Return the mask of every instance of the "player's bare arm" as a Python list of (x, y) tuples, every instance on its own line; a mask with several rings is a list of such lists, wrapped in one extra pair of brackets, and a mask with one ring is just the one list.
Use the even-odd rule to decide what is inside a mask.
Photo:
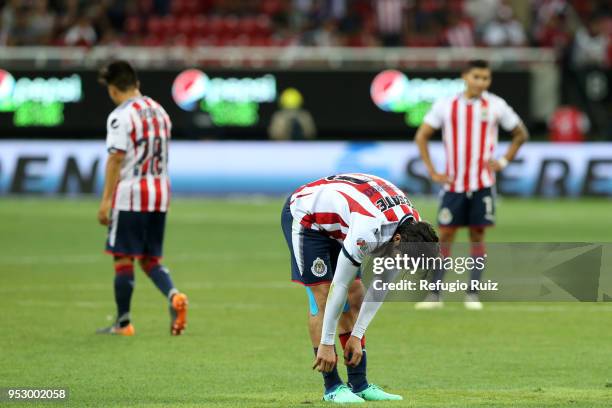
[(426, 123), (423, 123), (416, 132), (415, 141), (419, 149), (421, 157), (432, 180), (437, 183), (447, 183), (452, 181), (448, 175), (442, 173), (438, 173), (433, 165), (430, 155), (428, 145), (429, 139), (435, 134), (436, 130)]
[(501, 159), (496, 160), (492, 159), (489, 164), (494, 171), (498, 172), (502, 170), (513, 160), (521, 146), (523, 144), (529, 139), (529, 135), (527, 130), (523, 123), (519, 123), (511, 132), (512, 140), (511, 144), (506, 153)]
[(349, 285), (355, 278), (359, 270), (359, 266), (355, 265), (342, 251), (339, 255), (335, 273), (330, 288), (326, 304), (323, 322), (321, 341), (313, 367), (326, 372), (331, 371), (335, 366), (337, 359), (334, 348), (336, 331), (341, 312), (347, 298)]
[(101, 225), (108, 225), (110, 221), (109, 217), (112, 204), (112, 199), (115, 188), (119, 180), (121, 167), (125, 154), (124, 152), (115, 152), (109, 154), (106, 165), (104, 186), (103, 193), (97, 216), (98, 220)]

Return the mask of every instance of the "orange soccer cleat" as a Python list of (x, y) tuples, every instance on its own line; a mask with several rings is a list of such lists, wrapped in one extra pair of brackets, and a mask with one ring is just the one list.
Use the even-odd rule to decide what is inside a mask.
[(121, 327), (117, 324), (113, 325), (109, 327), (97, 330), (96, 334), (106, 334), (126, 336), (135, 336), (135, 328), (131, 323), (124, 327)]
[(171, 335), (176, 336), (180, 335), (186, 327), (187, 319), (187, 312), (188, 300), (186, 295), (182, 293), (177, 293), (171, 297), (173, 298), (170, 303), (171, 327)]

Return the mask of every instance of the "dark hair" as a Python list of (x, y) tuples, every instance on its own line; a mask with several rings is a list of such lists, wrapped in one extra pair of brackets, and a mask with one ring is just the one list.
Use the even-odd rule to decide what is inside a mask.
[[(434, 257), (439, 255), (439, 239), (432, 225), (426, 222), (420, 221), (414, 221), (414, 219), (410, 219), (400, 224), (393, 235), (400, 234), (400, 244), (404, 245), (408, 243), (414, 243), (411, 247), (411, 251), (425, 254)], [(374, 256), (390, 256), (397, 251), (396, 244), (392, 237), (391, 240), (374, 252)]]
[(98, 76), (98, 81), (102, 84), (107, 86), (110, 85), (117, 87), (120, 91), (124, 92), (132, 88), (138, 87), (138, 78), (135, 70), (127, 61), (119, 60), (110, 63), (100, 69)]
[(481, 69), (490, 69), (490, 65), (489, 65), (488, 61), (481, 59), (475, 59), (467, 62), (464, 68), (463, 72), (468, 72), (472, 69), (476, 68)]
[(408, 220), (398, 226), (395, 233), (400, 235), (400, 242), (439, 242), (439, 239), (432, 225), (426, 222), (421, 221), (412, 223)]

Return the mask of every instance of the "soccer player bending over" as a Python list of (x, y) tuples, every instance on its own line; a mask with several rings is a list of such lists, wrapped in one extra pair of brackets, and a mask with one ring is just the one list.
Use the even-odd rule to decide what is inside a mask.
[[(438, 219), (442, 256), (450, 256), (450, 246), (454, 240), (458, 227), (468, 227), (471, 246), (471, 256), (475, 258), (485, 256), (485, 227), (493, 226), (495, 219), (495, 173), (504, 169), (513, 159), (521, 146), (528, 138), (528, 133), (517, 114), (502, 98), (487, 91), (491, 83), (491, 71), (487, 62), (482, 60), (469, 61), (462, 75), (466, 89), (458, 95), (438, 99), (424, 118), (424, 122), (417, 131), (415, 139), (423, 161), (433, 182), (443, 183), (444, 191), (439, 208)], [(446, 154), (446, 172), (438, 173), (432, 163), (428, 149), (428, 141), (440, 127), (443, 132), (443, 138)], [(495, 159), (499, 125), (505, 130), (511, 132), (512, 142), (506, 154), (499, 159)], [(416, 304), (416, 309), (433, 309), (443, 306), (439, 292), (431, 292), (424, 301)], [(465, 307), (474, 310), (483, 309), (476, 291), (470, 290), (466, 295)], [(470, 280), (480, 281), (483, 269), (473, 268)], [(443, 269), (433, 277), (436, 282), (443, 279)]]
[[(364, 302), (364, 288), (360, 278), (360, 264), (365, 256), (403, 242), (438, 242), (437, 236), (431, 225), (421, 221), (418, 213), (401, 190), (385, 179), (365, 174), (343, 174), (324, 178), (302, 186), (289, 197), (282, 211), (281, 221), (283, 232), (291, 254), (292, 280), (305, 286), (309, 300), (309, 332), (316, 357), (314, 367), (322, 372), (325, 390), (323, 400), (339, 403), (358, 402), (380, 400), (402, 400), (401, 396), (387, 393), (366, 379), (365, 330), (380, 306), (380, 302)], [(343, 348), (348, 377), (348, 387), (342, 381), (337, 371), (335, 347), (335, 334), (338, 326), (340, 331), (339, 338)]]
[(180, 335), (186, 327), (187, 297), (175, 288), (168, 271), (161, 263), (166, 214), (169, 206), (170, 192), (167, 168), (168, 158), (168, 144), (171, 132), (171, 122), (167, 113), (156, 101), (140, 93), (137, 75), (129, 63), (116, 60), (100, 70), (99, 81), (107, 87), (110, 98), (118, 107), (108, 116), (106, 145), (109, 155), (107, 160), (103, 194), (97, 217), (100, 224), (108, 226), (107, 251), (114, 256), (115, 277), (114, 282), (115, 299), (117, 307), (117, 319), (112, 326), (97, 331), (100, 333), (132, 336), (136, 332), (130, 320), (130, 305), (134, 284), (134, 259), (138, 259), (143, 270), (168, 300), (171, 318), (170, 331), (172, 335)]

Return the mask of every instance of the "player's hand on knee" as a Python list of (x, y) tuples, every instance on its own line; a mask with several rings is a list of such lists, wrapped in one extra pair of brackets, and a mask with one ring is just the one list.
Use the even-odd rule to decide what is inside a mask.
[(361, 345), (361, 340), (355, 336), (351, 336), (345, 345), (344, 354), (345, 365), (353, 367), (358, 365), (360, 363), (363, 353)]
[(313, 369), (316, 369), (320, 372), (328, 372), (332, 371), (337, 362), (337, 357), (334, 345), (328, 345), (320, 344), (318, 349), (316, 358), (313, 364)]

